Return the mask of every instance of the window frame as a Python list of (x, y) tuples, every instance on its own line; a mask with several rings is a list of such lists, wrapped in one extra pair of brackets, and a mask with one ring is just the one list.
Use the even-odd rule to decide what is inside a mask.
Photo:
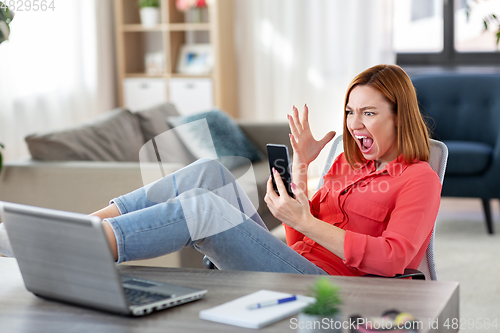
[(407, 65), (485, 65), (500, 64), (500, 52), (457, 52), (454, 47), (454, 0), (443, 0), (443, 49), (441, 52), (429, 53), (396, 53), (396, 63), (402, 66)]

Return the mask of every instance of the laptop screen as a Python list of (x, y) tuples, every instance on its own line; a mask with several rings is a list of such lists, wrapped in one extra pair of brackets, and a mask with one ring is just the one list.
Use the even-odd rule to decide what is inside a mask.
[(103, 309), (109, 311), (128, 313), (128, 309), (119, 277), (106, 239), (98, 217), (13, 204), (4, 203), (4, 217), (8, 234), (22, 273), (26, 288), (37, 295)]

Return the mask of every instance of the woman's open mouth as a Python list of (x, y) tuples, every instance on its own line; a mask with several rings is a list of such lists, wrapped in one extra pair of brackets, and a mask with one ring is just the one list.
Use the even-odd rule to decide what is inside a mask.
[(366, 136), (359, 135), (355, 135), (355, 138), (358, 140), (360, 149), (361, 150), (363, 154), (367, 154), (371, 149), (373, 146), (373, 142), (374, 144), (373, 138)]

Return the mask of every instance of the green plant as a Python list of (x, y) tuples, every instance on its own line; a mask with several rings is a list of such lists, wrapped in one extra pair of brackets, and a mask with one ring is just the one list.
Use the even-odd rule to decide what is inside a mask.
[[(496, 41), (496, 45), (498, 46), (500, 42), (500, 19), (494, 13), (490, 13), (490, 14), (484, 17), (483, 20), (484, 31), (488, 30), (490, 26), (494, 26), (496, 30), (495, 29)], [(472, 10), (473, 7), (470, 2), (466, 2), (466, 18), (468, 22), (469, 20), (470, 14)], [(479, 4), (480, 0), (471, 0), (477, 4)], [(487, 0), (483, 0), (483, 2), (485, 1), (489, 1)]]
[(0, 172), (1, 174), (2, 166), (2, 161), (3, 163), (1, 149), (5, 148), (4, 147), (4, 145), (0, 143), (0, 149), (1, 147), (0, 152)]
[[(8, 40), (10, 33), (10, 27), (9, 25), (12, 20), (14, 16), (14, 12), (10, 11), (8, 8), (4, 3), (0, 1), (0, 44), (6, 40)], [(1, 149), (0, 150), (0, 173), (2, 169), (2, 154)], [(4, 145), (0, 143), (0, 148), (1, 148), (4, 149)]]
[(340, 304), (342, 303), (341, 298), (339, 292), (340, 288), (332, 283), (325, 277), (322, 277), (317, 279), (310, 289), (311, 295), (316, 298), (316, 302), (309, 305), (305, 308), (303, 312), (310, 315), (315, 315), (325, 317), (331, 317), (335, 315), (340, 312)]
[(139, 0), (138, 3), (138, 4), (140, 8), (153, 7), (159, 7), (159, 0)]
[(9, 25), (13, 19), (14, 15), (14, 12), (10, 11), (6, 5), (1, 1), (0, 2), (0, 44), (5, 41), (8, 40), (10, 33), (10, 25)]

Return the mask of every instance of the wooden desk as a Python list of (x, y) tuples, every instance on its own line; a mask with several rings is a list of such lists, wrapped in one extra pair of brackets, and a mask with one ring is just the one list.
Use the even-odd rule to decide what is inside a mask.
[[(45, 300), (38, 298), (26, 290), (15, 259), (7, 258), (0, 258), (0, 331), (12, 333), (45, 332), (55, 333), (60, 332), (104, 333), (127, 332), (254, 332), (256, 331), (202, 320), (198, 318), (199, 311), (215, 306), (261, 289), (267, 289), (284, 292), (302, 294), (307, 293), (308, 287), (318, 276), (305, 275), (228, 271), (128, 266), (119, 266), (120, 271), (127, 274), (166, 282), (182, 284), (209, 290), (204, 299), (169, 309), (141, 318), (124, 317)], [(411, 313), (425, 325), (421, 332), (436, 332), (447, 331), (442, 325), (447, 318), (459, 318), (459, 286), (457, 282), (405, 281), (388, 279), (331, 277), (332, 281), (340, 286), (344, 302), (342, 309), (344, 319), (353, 314), (358, 313), (364, 317), (377, 316), (385, 310), (394, 308)], [(258, 330), (264, 332), (294, 332), (289, 318)], [(437, 330), (429, 329), (428, 321), (437, 321), (442, 326)]]

